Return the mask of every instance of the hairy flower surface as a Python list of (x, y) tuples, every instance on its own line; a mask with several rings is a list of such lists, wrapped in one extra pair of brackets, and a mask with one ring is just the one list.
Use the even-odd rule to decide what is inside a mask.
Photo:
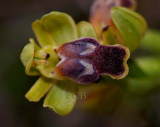
[(64, 44), (58, 48), (57, 53), (58, 51), (58, 55), (61, 60), (59, 64), (57, 65), (56, 70), (55, 72), (59, 75), (67, 77), (79, 83), (84, 84), (88, 84), (96, 82), (100, 79), (100, 75), (102, 74), (106, 74), (110, 76), (115, 79), (120, 79), (125, 77), (128, 73), (128, 67), (126, 63), (129, 57), (129, 50), (125, 47), (120, 45), (110, 46), (105, 46), (101, 44), (96, 40), (92, 38), (82, 38), (69, 43)]

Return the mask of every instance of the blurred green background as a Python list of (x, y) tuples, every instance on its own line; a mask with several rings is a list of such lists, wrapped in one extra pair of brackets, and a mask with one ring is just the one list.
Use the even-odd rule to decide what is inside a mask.
[[(134, 112), (134, 108), (128, 105), (124, 105), (129, 108), (124, 107), (119, 109), (119, 112), (111, 115), (100, 113), (93, 113), (82, 110), (77, 108), (70, 114), (68, 116), (62, 117), (58, 115), (46, 108), (42, 108), (43, 100), (38, 103), (30, 103), (24, 96), (25, 94), (36, 80), (39, 77), (30, 77), (25, 74), (23, 65), (21, 64), (19, 56), (24, 45), (28, 43), (28, 39), (31, 37), (35, 37), (31, 28), (31, 23), (35, 20), (39, 18), (43, 15), (52, 11), (60, 11), (65, 12), (72, 16), (76, 22), (83, 20), (88, 20), (89, 14), (89, 9), (93, 0), (0, 0), (0, 127), (62, 127), (66, 126), (73, 127), (82, 127), (80, 126), (89, 127), (160, 127), (160, 92), (156, 92), (144, 98), (148, 101), (142, 105), (138, 105), (143, 109), (140, 115), (141, 117), (136, 118), (132, 115), (135, 113), (128, 113), (128, 110)], [(138, 7), (137, 11), (144, 16), (148, 23), (150, 28), (160, 29), (160, 0), (138, 0)], [(118, 117), (120, 113), (123, 117)]]

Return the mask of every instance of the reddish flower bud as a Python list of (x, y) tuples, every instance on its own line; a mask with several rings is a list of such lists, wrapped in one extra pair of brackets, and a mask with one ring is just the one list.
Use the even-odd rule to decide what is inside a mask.
[(90, 15), (91, 13), (90, 20), (91, 24), (93, 25), (98, 35), (100, 35), (101, 32), (103, 28), (109, 25), (113, 25), (112, 22), (111, 16), (110, 12), (112, 7), (116, 6), (120, 6), (132, 9), (134, 10), (136, 8), (136, 4), (135, 0), (95, 0), (91, 8)]

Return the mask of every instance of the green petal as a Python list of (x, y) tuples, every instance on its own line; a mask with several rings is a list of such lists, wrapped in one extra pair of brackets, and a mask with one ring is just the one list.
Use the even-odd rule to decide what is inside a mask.
[(78, 36), (79, 38), (84, 37), (90, 37), (94, 38), (98, 40), (96, 33), (94, 29), (91, 24), (85, 21), (82, 21), (77, 24)]
[(48, 45), (54, 45), (59, 46), (64, 43), (73, 41), (73, 40), (77, 39), (77, 31), (75, 23), (73, 19), (68, 15), (64, 13), (58, 12), (52, 12), (48, 14), (43, 16), (41, 20), (38, 20), (33, 23), (33, 29), (36, 35), (39, 42), (42, 47)]
[(26, 45), (23, 49), (21, 53), (20, 58), (23, 64), (26, 68), (26, 70), (25, 68), (26, 74), (31, 75), (39, 75), (40, 74), (39, 71), (32, 67), (32, 65), (34, 54), (35, 49), (39, 49), (39, 48), (36, 44), (32, 38), (28, 41), (30, 41), (30, 43)]
[(42, 50), (46, 53), (50, 54), (49, 55), (48, 59), (45, 60), (45, 64), (40, 64), (36, 67), (41, 73), (41, 74), (47, 78), (50, 78), (55, 79), (56, 77), (54, 73), (54, 71), (56, 67), (57, 63), (58, 65), (59, 60), (57, 54), (55, 52), (55, 47), (53, 46), (45, 46)]
[(39, 44), (43, 47), (47, 45), (56, 45), (56, 42), (55, 41), (49, 32), (48, 32), (46, 27), (44, 23), (40, 20), (36, 20), (36, 21), (32, 23), (32, 28), (38, 40)]
[(34, 102), (38, 102), (48, 91), (51, 87), (53, 83), (53, 81), (49, 79), (42, 77), (40, 78), (39, 78), (29, 91), (27, 93), (25, 96), (28, 100)]
[(119, 37), (120, 38), (123, 40), (124, 44), (125, 45), (132, 51), (134, 51), (137, 47), (139, 43), (141, 38), (144, 34), (146, 32), (147, 26), (146, 22), (143, 18), (142, 16), (141, 16), (137, 13), (129, 9), (122, 7), (113, 7), (111, 10), (111, 16), (114, 23), (116, 27)]
[(69, 114), (73, 109), (76, 103), (77, 96), (76, 95), (76, 91), (77, 93), (75, 86), (71, 85), (71, 83), (67, 82), (67, 83), (63, 81), (57, 81), (56, 85), (54, 85), (52, 89), (50, 91), (45, 99), (44, 103), (44, 107), (48, 107), (53, 110), (60, 115), (64, 116), (65, 115)]
[(115, 34), (112, 27), (113, 26), (109, 26), (107, 27), (102, 30), (102, 35), (101, 33), (102, 39), (102, 44), (105, 45), (113, 45), (117, 44), (117, 42)]

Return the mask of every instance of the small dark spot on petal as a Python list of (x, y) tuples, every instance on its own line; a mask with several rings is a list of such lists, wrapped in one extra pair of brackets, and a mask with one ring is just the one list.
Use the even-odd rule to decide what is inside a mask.
[(108, 26), (107, 26), (103, 28), (102, 32), (105, 31), (110, 27)]
[(128, 8), (132, 6), (133, 6), (133, 0), (121, 0), (121, 6), (128, 7)]
[(54, 52), (57, 53), (57, 49), (54, 49)]
[(47, 53), (46, 55), (46, 59), (48, 59), (50, 56), (51, 55)]

